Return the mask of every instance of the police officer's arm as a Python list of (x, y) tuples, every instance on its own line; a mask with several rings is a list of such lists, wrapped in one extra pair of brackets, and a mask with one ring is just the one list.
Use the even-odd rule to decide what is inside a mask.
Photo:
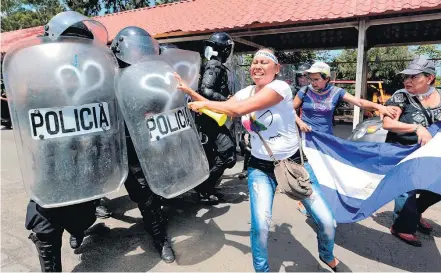
[(230, 98), (229, 100), (224, 102), (214, 101), (199, 101), (190, 103), (190, 107), (195, 110), (202, 108), (206, 108), (215, 112), (224, 113), (231, 117), (237, 117), (245, 115), (255, 111), (268, 108), (277, 104), (283, 100), (282, 96), (274, 90), (268, 87), (267, 86), (254, 95), (245, 100), (239, 100), (234, 97)]
[(221, 69), (212, 65), (209, 65), (204, 72), (201, 82), (200, 94), (209, 100), (220, 101), (226, 101), (228, 98), (224, 96), (220, 93), (215, 91), (215, 88), (216, 82), (221, 73)]

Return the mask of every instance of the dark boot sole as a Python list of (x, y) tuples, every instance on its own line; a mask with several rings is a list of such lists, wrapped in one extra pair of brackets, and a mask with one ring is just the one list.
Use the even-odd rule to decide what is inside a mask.
[(409, 245), (411, 245), (417, 247), (421, 247), (422, 245), (423, 244), (419, 241), (409, 241), (401, 237), (396, 233), (394, 232), (395, 233), (391, 233), (391, 234)]

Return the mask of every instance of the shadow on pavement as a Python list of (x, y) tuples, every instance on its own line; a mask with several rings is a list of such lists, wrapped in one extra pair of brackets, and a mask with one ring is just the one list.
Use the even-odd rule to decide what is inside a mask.
[[(370, 228), (357, 223), (350, 224), (339, 224), (336, 233), (335, 243), (343, 248), (368, 259), (410, 272), (436, 272), (440, 270), (441, 266), (441, 256), (433, 237), (421, 234), (420, 237), (423, 243), (422, 247), (415, 247), (408, 245), (389, 233), (387, 233)], [(382, 212), (372, 217), (376, 222), (389, 228), (392, 223), (392, 212)], [(315, 223), (309, 217), (306, 221), (316, 231)], [(436, 228), (436, 233), (440, 233), (440, 227), (438, 224)]]
[[(132, 202), (128, 196), (123, 196), (111, 200), (107, 202), (108, 209), (113, 212), (113, 218), (133, 225), (128, 228), (108, 228), (102, 223), (96, 224), (87, 231), (86, 235), (88, 235), (80, 248), (74, 252), (81, 255), (81, 262), (74, 268), (74, 272), (83, 271), (144, 272), (148, 271), (161, 262), (159, 255), (154, 248), (151, 238), (143, 228), (142, 218), (125, 215), (125, 212), (137, 208), (136, 203)], [(168, 234), (172, 240), (173, 248), (176, 254), (176, 264), (181, 265), (194, 265), (202, 262), (210, 258), (220, 251), (225, 244), (230, 245), (239, 249), (244, 253), (251, 251), (248, 246), (226, 239), (225, 234), (213, 219), (227, 213), (230, 209), (230, 205), (224, 204), (217, 206), (204, 206), (194, 201), (195, 193), (187, 193), (186, 195), (170, 200), (164, 200), (164, 213), (169, 220), (168, 225)], [(233, 193), (227, 197), (234, 196), (233, 201), (237, 199)]]
[[(286, 272), (330, 272), (330, 270), (323, 268), (315, 257), (298, 241), (295, 238), (291, 233), (292, 227), (290, 224), (284, 223), (279, 225), (274, 225), (274, 231), (270, 231), (268, 242), (268, 256), (271, 272), (279, 272), (283, 267)], [(225, 231), (226, 234), (249, 237), (251, 233), (240, 231)]]

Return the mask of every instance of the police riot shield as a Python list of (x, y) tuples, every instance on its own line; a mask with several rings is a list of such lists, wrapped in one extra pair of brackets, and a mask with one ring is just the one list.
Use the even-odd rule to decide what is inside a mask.
[(43, 207), (59, 207), (94, 200), (118, 190), (127, 176), (128, 171), (123, 117), (117, 104), (114, 88), (114, 81), (118, 68), (117, 61), (109, 49), (97, 41), (74, 37), (60, 37), (55, 41), (47, 37), (40, 37), (21, 45), (9, 52), (5, 59), (3, 68), (6, 90), (9, 100), (16, 142), (25, 188), (31, 199)]
[(140, 62), (123, 69), (116, 82), (116, 89), (118, 101), (123, 113), (127, 127), (129, 131), (146, 179), (152, 191), (165, 198), (173, 198), (193, 188), (203, 182), (209, 176), (209, 169), (207, 160), (192, 119), (183, 92), (177, 89), (178, 83), (173, 74), (175, 72), (170, 65), (156, 57), (149, 60)]
[(199, 77), (200, 77), (199, 73), (201, 65), (201, 58), (199, 53), (192, 51), (171, 48), (166, 50), (161, 54), (172, 67), (190, 87), (194, 90), (198, 90)]
[[(199, 80), (200, 76), (201, 58), (199, 53), (192, 51), (171, 48), (166, 50), (161, 54), (172, 67), (190, 87), (194, 90), (198, 89)], [(185, 95), (187, 102), (191, 102), (192, 98), (186, 94)], [(194, 121), (195, 119), (196, 112), (191, 111), (191, 115)]]

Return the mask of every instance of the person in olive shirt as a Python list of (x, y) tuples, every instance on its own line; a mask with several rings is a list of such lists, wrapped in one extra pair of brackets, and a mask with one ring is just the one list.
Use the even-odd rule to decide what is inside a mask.
[[(398, 112), (397, 117), (393, 119), (389, 117), (384, 117), (383, 124), (384, 129), (389, 130), (386, 141), (390, 143), (398, 143), (404, 145), (410, 145), (419, 144), (424, 145), (431, 140), (432, 136), (426, 128), (435, 123), (441, 121), (441, 90), (437, 90), (434, 86), (436, 78), (435, 66), (433, 62), (428, 60), (424, 56), (419, 56), (411, 62), (405, 70), (400, 72), (403, 76), (404, 89), (398, 90), (385, 104), (394, 107)], [(404, 195), (397, 198), (395, 211), (397, 216), (391, 228), (391, 233), (395, 236), (409, 244), (415, 246), (422, 246), (421, 242), (415, 234), (417, 229), (421, 232), (428, 234), (432, 231), (431, 225), (421, 217), (422, 213), (428, 208), (441, 200), (441, 195), (428, 191), (414, 191), (408, 193), (408, 196)], [(400, 204), (404, 204), (400, 212)], [(418, 198), (416, 196), (417, 192), (420, 194)]]

